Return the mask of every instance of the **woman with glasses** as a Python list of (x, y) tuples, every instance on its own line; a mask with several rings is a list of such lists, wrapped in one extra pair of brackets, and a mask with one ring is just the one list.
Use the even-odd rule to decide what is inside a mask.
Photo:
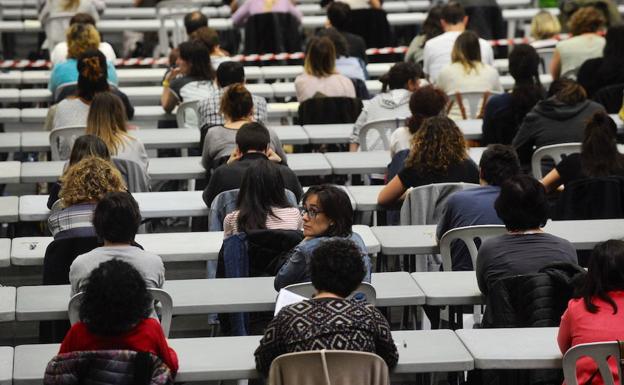
[(371, 264), (362, 237), (352, 231), (353, 217), (353, 209), (349, 198), (343, 190), (333, 185), (324, 184), (324, 185), (311, 186), (303, 196), (302, 201), (303, 228), (304, 238), (301, 243), (291, 250), (286, 261), (279, 270), (275, 278), (274, 285), (277, 290), (292, 284), (310, 281), (309, 265), (313, 251), (326, 240), (335, 238), (350, 239), (356, 244), (361, 253), (366, 270), (364, 281), (370, 282)]

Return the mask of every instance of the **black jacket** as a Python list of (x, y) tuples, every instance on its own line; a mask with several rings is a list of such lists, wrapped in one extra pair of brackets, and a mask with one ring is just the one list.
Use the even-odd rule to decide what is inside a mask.
[(282, 13), (270, 12), (253, 15), (249, 18), (245, 25), (244, 55), (269, 53), (300, 52), (302, 49), (302, 43), (301, 34), (299, 30), (300, 24), (296, 17), (288, 13)]
[(564, 220), (601, 219), (605, 219), (624, 218), (624, 177), (616, 176), (607, 176), (609, 177), (588, 178), (577, 180), (566, 185), (564, 191), (557, 202), (553, 219)]
[(355, 123), (363, 107), (362, 101), (356, 98), (340, 97), (315, 97), (300, 103), (298, 110), (298, 124), (302, 125), (307, 124), (330, 124)]
[[(215, 169), (213, 174), (210, 178), (208, 185), (204, 191), (202, 197), (207, 206), (210, 207), (213, 200), (219, 193), (234, 189), (240, 189), (244, 174), (248, 167), (255, 161), (259, 159), (266, 159), (266, 155), (259, 153), (247, 153), (239, 160), (230, 164), (224, 164)], [(301, 198), (303, 191), (298, 179), (294, 172), (288, 167), (284, 165), (278, 165), (281, 174), (284, 181), (285, 188), (293, 192), (298, 202)]]

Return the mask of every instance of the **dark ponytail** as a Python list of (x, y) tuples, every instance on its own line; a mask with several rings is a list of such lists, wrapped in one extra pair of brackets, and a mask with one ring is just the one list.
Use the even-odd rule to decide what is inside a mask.
[(77, 68), (79, 73), (77, 87), (77, 95), (81, 98), (89, 102), (91, 102), (95, 94), (102, 92), (109, 91), (110, 88), (107, 79), (107, 65), (106, 58), (102, 52), (96, 49), (97, 50), (88, 50), (78, 59)]

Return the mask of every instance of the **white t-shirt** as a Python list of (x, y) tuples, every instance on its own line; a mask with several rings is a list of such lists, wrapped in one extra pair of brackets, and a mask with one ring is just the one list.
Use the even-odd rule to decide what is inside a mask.
[[(450, 31), (429, 40), (425, 43), (423, 56), (424, 66), (423, 70), (428, 76), (430, 80), (436, 80), (441, 70), (447, 65), (451, 63), (451, 54), (455, 41), (462, 32), (456, 31)], [(494, 66), (494, 57), (492, 48), (486, 40), (479, 39), (481, 51), (481, 58), (483, 63)]]
[(390, 152), (392, 157), (402, 150), (409, 149), (411, 143), (412, 135), (410, 132), (408, 127), (403, 126), (398, 128), (392, 132), (390, 139)]
[[(56, 44), (54, 48), (50, 54), (50, 59), (52, 63), (52, 66), (65, 61), (67, 58), (68, 49), (67, 42), (62, 42), (57, 44)], [(110, 44), (105, 42), (101, 42), (98, 48), (105, 56), (108, 62), (114, 63), (117, 57), (113, 48)]]

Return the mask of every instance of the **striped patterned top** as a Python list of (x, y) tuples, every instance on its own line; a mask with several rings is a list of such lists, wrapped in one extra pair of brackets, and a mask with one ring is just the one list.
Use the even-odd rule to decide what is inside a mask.
[[(273, 212), (275, 216), (268, 214), (266, 222), (266, 229), (283, 230), (302, 230), (303, 226), (303, 221), (302, 216), (298, 208), (290, 207), (286, 208), (273, 208)], [(225, 217), (223, 225), (225, 237), (229, 236), (238, 232), (237, 223), (238, 215), (239, 211), (237, 210), (232, 212)]]

